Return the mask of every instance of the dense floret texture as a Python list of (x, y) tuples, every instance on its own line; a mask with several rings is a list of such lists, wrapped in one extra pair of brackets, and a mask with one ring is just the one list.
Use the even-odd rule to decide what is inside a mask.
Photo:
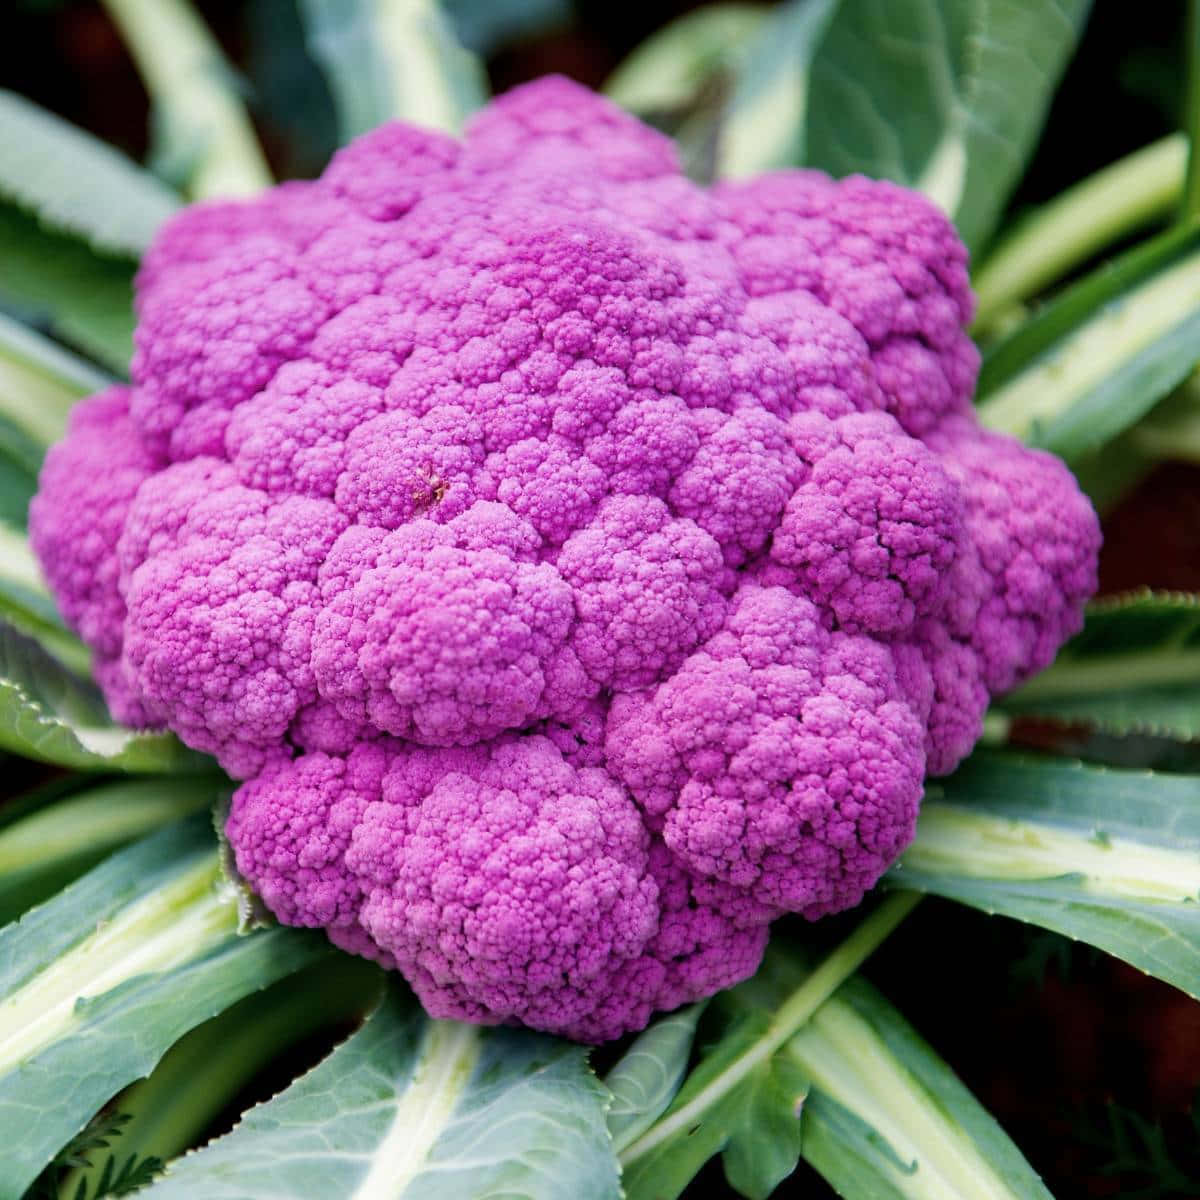
[(31, 516), (33, 541), (64, 613), (92, 647), (111, 708), (128, 722), (167, 726), (243, 780), (227, 826), (240, 869), (283, 922), (324, 928), (337, 944), (401, 969), (436, 1016), (523, 1023), (587, 1040), (610, 1038), (753, 972), (771, 920), (786, 910), (814, 917), (856, 904), (912, 837), (924, 774), (950, 771), (975, 742), (987, 700), (1043, 667), (1075, 629), (1094, 582), (1097, 520), (1060, 462), (977, 427), (969, 406), (976, 370), (965, 253), (947, 220), (921, 197), (889, 184), (792, 170), (705, 191), (683, 178), (669, 141), (567, 81), (550, 78), (509, 93), (476, 116), (462, 141), (392, 123), (341, 150), (319, 181), (281, 186), (254, 201), (192, 207), (163, 229), (140, 271), (134, 381), (84, 402), (48, 459)]

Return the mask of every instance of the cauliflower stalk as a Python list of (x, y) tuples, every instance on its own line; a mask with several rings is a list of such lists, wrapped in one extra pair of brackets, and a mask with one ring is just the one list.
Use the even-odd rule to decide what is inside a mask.
[(512, 91), (475, 116), (462, 142), (396, 122), (357, 139), (314, 182), (285, 184), (253, 200), (193, 206), (165, 226), (140, 270), (134, 382), (86, 400), (46, 463), (31, 515), (32, 539), (64, 613), (92, 648), (111, 708), (133, 725), (167, 726), (241, 780), (227, 825), (239, 868), (283, 923), (324, 928), (335, 944), (401, 970), (433, 1016), (519, 1022), (581, 1040), (607, 1040), (754, 972), (772, 920), (786, 910), (814, 918), (856, 904), (912, 837), (925, 773), (949, 772), (978, 738), (986, 702), (1049, 663), (1095, 585), (1097, 519), (1060, 461), (978, 427), (969, 405), (977, 369), (965, 251), (947, 220), (921, 196), (887, 183), (791, 170), (704, 190), (682, 177), (671, 142), (578, 86), (553, 77)]

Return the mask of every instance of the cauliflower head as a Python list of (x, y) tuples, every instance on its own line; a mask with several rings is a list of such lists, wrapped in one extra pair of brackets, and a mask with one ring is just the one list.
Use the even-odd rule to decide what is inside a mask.
[(704, 190), (683, 177), (670, 141), (567, 80), (548, 78), (509, 92), (474, 117), (462, 141), (394, 122), (357, 139), (313, 182), (285, 184), (249, 202), (199, 204), (166, 224), (140, 269), (134, 381), (84, 401), (46, 463), (31, 514), (32, 540), (63, 612), (95, 652), (98, 676), (114, 712), (132, 724), (168, 727), (241, 780), (227, 825), (239, 868), (283, 923), (324, 928), (336, 944), (401, 970), (434, 1016), (528, 1025), (595, 1042), (644, 1025), (651, 1013), (712, 993), (754, 972), (772, 919), (789, 910), (813, 918), (856, 904), (912, 837), (924, 775), (949, 772), (976, 741), (987, 701), (1051, 662), (1096, 583), (1097, 519), (1060, 461), (978, 427), (969, 406), (977, 368), (965, 251), (946, 218), (921, 196), (890, 184), (792, 169)]

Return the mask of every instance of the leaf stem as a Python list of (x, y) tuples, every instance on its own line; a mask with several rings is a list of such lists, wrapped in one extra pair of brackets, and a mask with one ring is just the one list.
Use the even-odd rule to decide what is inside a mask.
[(1068, 189), (1019, 224), (982, 263), (973, 280), (978, 302), (973, 332), (986, 333), (994, 329), (1007, 310), (1033, 296), (1118, 239), (1170, 214), (1181, 196), (1188, 157), (1186, 137), (1176, 133), (1132, 153)]
[(1200, 862), (1194, 850), (1145, 842), (1095, 826), (1080, 828), (1034, 817), (1026, 819), (983, 811), (973, 806), (934, 801), (923, 804), (917, 836), (887, 880), (920, 889), (945, 877), (1018, 884), (1075, 876), (1088, 896), (1135, 902), (1188, 904), (1200, 896)]
[(1193, 347), (1200, 328), (1200, 226), (1175, 230), (1149, 241), (1088, 276), (996, 350), (981, 372), (979, 418), (983, 426), (1030, 440), (1072, 462), (1084, 453), (1095, 450), (1137, 421), (1188, 376), (1195, 362)]
[(1189, 148), (1180, 214), (1180, 222), (1190, 222), (1200, 217), (1200, 0), (1189, 0), (1186, 31), (1187, 75), (1186, 105), (1184, 122)]
[(47, 896), (119, 846), (212, 803), (221, 790), (219, 778), (163, 778), (121, 781), (91, 788), (39, 808), (0, 829), (0, 924), (12, 919), (25, 909)]
[(713, 1104), (727, 1094), (764, 1062), (771, 1058), (894, 930), (920, 901), (916, 892), (898, 892), (881, 903), (855, 930), (848, 938), (823, 960), (777, 1010), (763, 1034), (706, 1087), (680, 1108), (666, 1115), (620, 1154), (621, 1167), (626, 1168), (665, 1142), (696, 1124)]
[(1060, 661), (1004, 699), (1018, 711), (1040, 702), (1072, 696), (1091, 695), (1165, 687), (1193, 687), (1200, 676), (1200, 651), (1157, 648), (1149, 651), (1132, 651), (1099, 655), (1094, 658)]
[(186, 190), (193, 199), (254, 194), (271, 185), (271, 175), (244, 106), (232, 87), (232, 70), (217, 43), (187, 0), (103, 0), (105, 7), (122, 34), (174, 146), (183, 148), (189, 166)]
[(112, 378), (33, 330), (0, 313), (0, 413), (11, 419), (44, 448), (63, 436), (69, 409), (84, 395), (101, 390), (113, 382)]
[(343, 143), (390, 119), (400, 119), (457, 134), (467, 117), (484, 104), (488, 92), (486, 73), (478, 57), (460, 43), (441, 5), (434, 0), (300, 0), (299, 12), (311, 56), (324, 74), (332, 96)]
[(83, 1000), (99, 997), (138, 976), (168, 971), (194, 961), (237, 938), (237, 907), (230, 888), (224, 886), (216, 854), (202, 850), (178, 859), (165, 879), (107, 921), (98, 923), (96, 930), (5, 997), (0, 1042), (0, 1072), (9, 1072), (79, 1026)]

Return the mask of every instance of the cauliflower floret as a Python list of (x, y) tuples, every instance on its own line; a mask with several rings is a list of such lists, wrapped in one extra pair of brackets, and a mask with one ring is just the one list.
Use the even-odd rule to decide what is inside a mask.
[(612, 706), (605, 751), (611, 768), (630, 787), (668, 847), (693, 873), (745, 889), (763, 903), (815, 917), (856, 903), (913, 835), (924, 768), (921, 725), (905, 695), (889, 648), (868, 639), (825, 630), (817, 606), (780, 588), (744, 589), (725, 627), (654, 692), (621, 696)]
[(939, 461), (920, 441), (903, 435), (892, 418), (882, 413), (850, 415), (831, 422), (817, 412), (795, 416), (788, 426), (794, 444), (811, 471), (792, 495), (776, 528), (762, 579), (790, 586), (830, 611), (842, 630), (892, 636), (908, 632), (919, 617), (940, 613), (949, 590), (948, 570), (958, 557), (964, 532), (960, 491)]
[(1062, 464), (976, 426), (969, 404), (977, 367), (964, 250), (948, 221), (925, 198), (890, 184), (791, 170), (704, 190), (682, 176), (670, 140), (562, 78), (517, 88), (474, 117), (462, 142), (393, 122), (343, 148), (319, 180), (183, 211), (163, 228), (139, 272), (133, 384), (86, 400), (47, 459), (31, 518), (32, 539), (64, 614), (96, 652), (98, 677), (119, 717), (169, 728), (241, 779), (227, 827), (240, 869), (283, 922), (323, 928), (337, 945), (403, 971), (432, 1013), (481, 1021), (514, 1021), (588, 1040), (606, 1040), (751, 974), (780, 912), (816, 917), (856, 903), (911, 838), (924, 775), (949, 772), (976, 740), (987, 700), (1045, 665), (1078, 623), (1095, 581), (1098, 523)]
[(32, 500), (29, 513), (31, 542), (63, 616), (95, 653), (95, 672), (115, 717), (134, 725), (148, 724), (148, 717), (122, 655), (125, 602), (119, 583), (120, 565), (116, 551), (138, 489), (164, 465), (159, 455), (141, 438), (129, 415), (130, 389), (116, 385), (79, 403), (71, 412), (65, 439), (51, 450), (41, 474), (39, 492)]
[(665, 503), (650, 496), (615, 496), (606, 501), (596, 520), (570, 537), (555, 564), (572, 591), (575, 611), (573, 646), (586, 671), (601, 686), (623, 691), (646, 687), (673, 670), (695, 645), (720, 629), (725, 611), (725, 595), (734, 584), (723, 562), (720, 545), (693, 521), (674, 517)]
[[(427, 745), (469, 744), (569, 708), (589, 686), (566, 644), (574, 616), (571, 590), (552, 563), (520, 562), (511, 543), (480, 544), (475, 508), (444, 526), (420, 519), (391, 532), (354, 526), (334, 545), (321, 571), (322, 610), (317, 617), (312, 644), (312, 663), (318, 689), (348, 719), (367, 722), (385, 732)], [(485, 523), (484, 539), (494, 531)]]

